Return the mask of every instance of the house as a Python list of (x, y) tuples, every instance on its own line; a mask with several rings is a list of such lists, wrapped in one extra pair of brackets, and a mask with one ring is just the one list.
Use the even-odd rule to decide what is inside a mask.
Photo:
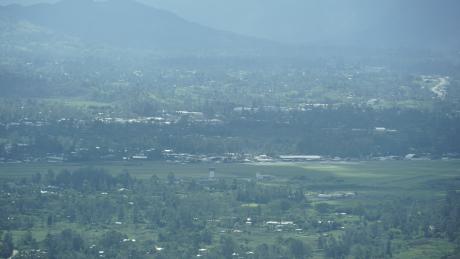
[(416, 154), (407, 154), (404, 158), (407, 160), (411, 160), (415, 158), (416, 156)]
[(50, 163), (57, 163), (64, 162), (64, 156), (62, 155), (50, 155), (46, 156), (46, 161)]
[(270, 175), (266, 175), (258, 173), (256, 173), (256, 180), (261, 181), (268, 180), (272, 180), (276, 177)]
[(209, 179), (214, 179), (215, 177), (215, 173), (216, 169), (214, 168), (209, 168)]
[(388, 129), (384, 127), (375, 127), (374, 131), (377, 133), (397, 133), (398, 131), (399, 130), (393, 129)]
[(256, 156), (253, 158), (258, 162), (273, 162), (273, 159), (271, 157), (264, 154)]
[(317, 161), (322, 160), (323, 157), (318, 155), (280, 155), (280, 159), (285, 162), (296, 162), (313, 161)]
[(146, 160), (149, 158), (143, 154), (139, 154), (137, 155), (133, 155), (132, 158), (134, 160)]
[(356, 196), (356, 193), (354, 192), (334, 192), (336, 193), (331, 193), (325, 194), (327, 193), (321, 193), (317, 195), (317, 198), (324, 199), (335, 199), (348, 198), (352, 198)]

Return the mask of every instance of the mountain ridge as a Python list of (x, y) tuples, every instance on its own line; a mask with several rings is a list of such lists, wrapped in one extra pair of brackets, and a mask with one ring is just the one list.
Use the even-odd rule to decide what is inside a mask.
[(86, 41), (109, 44), (117, 47), (162, 50), (171, 50), (196, 51), (213, 50), (228, 51), (232, 48), (247, 51), (255, 51), (265, 48), (271, 48), (279, 45), (275, 43), (219, 30), (197, 24), (186, 20), (168, 11), (158, 9), (130, 0), (112, 0), (105, 2), (97, 2), (90, 0), (65, 0), (54, 4), (38, 4), (30, 6), (10, 5), (0, 8), (0, 14), (11, 19), (22, 19), (59, 33), (74, 36)]

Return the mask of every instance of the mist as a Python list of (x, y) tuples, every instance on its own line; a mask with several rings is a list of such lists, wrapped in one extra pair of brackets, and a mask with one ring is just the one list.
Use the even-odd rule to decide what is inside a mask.
[[(155, 0), (141, 0), (142, 3), (158, 8), (170, 11), (187, 20), (216, 29), (228, 31), (244, 35), (286, 43), (385, 48), (409, 48), (432, 49), (459, 48), (460, 19), (457, 14), (460, 9), (460, 4), (454, 0), (445, 0), (441, 1), (427, 0), (417, 1), (413, 0), (401, 1), (394, 0), (386, 1), (365, 1), (361, 0), (343, 1), (334, 0), (318, 1), (311, 0), (305, 1), (296, 0), (278, 1), (273, 0), (263, 1), (258, 0), (250, 1), (222, 1), (200, 0), (196, 1), (176, 0), (167, 1)], [(2, 0), (0, 4), (18, 3), (28, 5), (46, 1), (8, 1)]]
[(152, 259), (175, 258), (271, 259), (346, 258), (460, 258), (460, 29), (459, 2), (455, 0), (316, 0), (114, 0), (104, 1), (82, 0), (43, 1), (35, 0), (0, 0), (0, 258), (115, 258)]

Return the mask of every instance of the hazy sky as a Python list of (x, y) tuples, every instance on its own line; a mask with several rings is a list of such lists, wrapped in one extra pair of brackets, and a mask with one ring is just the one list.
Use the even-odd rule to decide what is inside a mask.
[[(434, 25), (434, 30), (444, 30), (446, 23), (453, 23), (444, 17), (457, 16), (460, 11), (460, 1), (454, 0), (137, 0), (159, 8), (169, 10), (188, 20), (219, 29), (231, 31), (247, 35), (287, 42), (307, 42), (319, 39), (332, 41), (336, 38), (346, 39), (349, 34), (355, 37), (357, 33), (364, 33), (371, 28), (381, 26), (385, 22), (385, 29), (397, 29), (401, 24), (410, 25), (416, 30), (422, 30)], [(45, 1), (37, 0), (0, 0), (0, 3), (4, 4), (13, 2), (27, 4)], [(54, 0), (46, 0), (50, 3)], [(393, 20), (393, 16), (398, 18)]]
[(408, 25), (415, 29), (422, 30), (430, 26), (438, 26), (441, 31), (449, 21), (450, 16), (459, 16), (460, 10), (460, 1), (456, 0), (230, 0), (138, 0), (162, 8), (171, 10), (183, 17), (196, 22), (213, 27), (245, 34), (283, 41), (300, 42), (307, 42), (312, 40), (311, 35), (324, 39), (336, 37), (346, 38), (346, 34), (355, 35), (375, 26), (380, 27), (384, 24), (385, 29), (396, 29), (401, 25)]

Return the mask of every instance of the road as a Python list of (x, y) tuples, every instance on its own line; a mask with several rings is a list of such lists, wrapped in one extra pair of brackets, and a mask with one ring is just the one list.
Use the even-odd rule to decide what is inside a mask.
[(446, 77), (441, 77), (437, 79), (440, 81), (435, 85), (435, 86), (431, 88), (431, 91), (436, 94), (438, 98), (443, 99), (445, 99), (447, 92), (445, 87), (449, 84), (448, 78)]
[(7, 259), (11, 259), (15, 257), (19, 252), (18, 250), (13, 250), (13, 251), (12, 255)]

